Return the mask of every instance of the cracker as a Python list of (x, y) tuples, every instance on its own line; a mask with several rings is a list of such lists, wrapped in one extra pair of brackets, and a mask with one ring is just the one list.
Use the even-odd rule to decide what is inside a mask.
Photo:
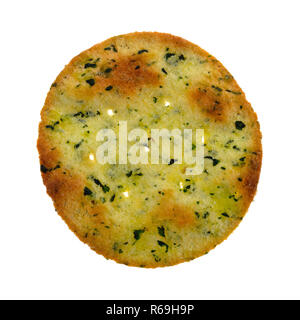
[[(75, 57), (63, 70), (52, 85), (41, 113), (38, 144), (43, 181), (58, 213), (80, 240), (105, 257), (127, 265), (153, 268), (173, 265), (196, 258), (206, 253), (227, 238), (242, 220), (255, 194), (260, 172), (262, 156), (261, 135), (257, 117), (242, 91), (232, 76), (218, 60), (197, 46), (181, 38), (162, 33), (140, 32), (114, 37), (94, 46)], [(163, 164), (107, 164), (101, 165), (96, 159), (96, 151), (100, 143), (96, 140), (97, 132), (103, 128), (111, 128), (117, 133), (119, 121), (127, 121), (128, 131), (138, 127), (149, 133), (151, 128), (183, 129), (203, 128), (205, 137), (205, 154), (204, 171), (201, 175), (185, 175), (186, 163), (179, 164), (174, 160), (169, 165)]]

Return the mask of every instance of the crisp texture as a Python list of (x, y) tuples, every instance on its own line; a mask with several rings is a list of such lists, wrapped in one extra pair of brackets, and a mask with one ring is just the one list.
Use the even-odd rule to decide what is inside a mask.
[[(41, 113), (38, 144), (43, 181), (58, 213), (77, 236), (94, 250), (107, 258), (130, 266), (151, 267), (169, 266), (193, 259), (206, 253), (229, 236), (243, 218), (255, 194), (259, 177), (262, 157), (261, 134), (257, 117), (232, 75), (212, 56), (197, 46), (183, 39), (168, 34), (141, 32), (114, 37), (92, 47), (74, 58), (63, 70), (52, 85)], [(97, 132), (103, 128), (111, 128), (117, 133), (119, 120), (128, 121), (128, 131), (134, 128), (141, 128), (150, 133), (150, 128), (187, 129), (203, 128), (205, 135), (205, 171), (197, 176), (187, 176), (185, 172), (186, 164), (158, 165), (99, 165), (94, 156), (100, 143), (96, 141)]]

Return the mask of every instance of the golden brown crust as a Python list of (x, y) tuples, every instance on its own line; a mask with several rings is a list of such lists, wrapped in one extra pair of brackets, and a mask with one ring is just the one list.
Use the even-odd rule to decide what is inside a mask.
[(153, 222), (160, 223), (164, 222), (165, 220), (170, 221), (178, 228), (182, 228), (194, 225), (196, 220), (196, 217), (193, 211), (189, 208), (177, 203), (174, 197), (172, 189), (164, 191), (165, 194), (161, 201), (160, 206), (150, 214), (150, 216)]
[[(160, 84), (160, 77), (158, 73), (152, 70), (151, 66), (148, 66), (145, 58), (146, 54), (141, 57), (119, 57), (117, 61), (106, 63), (101, 69), (99, 75), (96, 75), (95, 80), (95, 85), (91, 88), (88, 86), (78, 90), (79, 94), (83, 96), (94, 96), (104, 91), (111, 86), (111, 87), (121, 93), (128, 96), (132, 95), (145, 86), (156, 86)], [(105, 71), (110, 70), (109, 75)]]
[(58, 163), (60, 157), (58, 149), (51, 145), (45, 135), (42, 123), (40, 123), (39, 134), (39, 138), (37, 143), (37, 147), (40, 155), (40, 161), (41, 165), (43, 165), (47, 168), (51, 168), (55, 167)]
[[(58, 213), (78, 237), (98, 253), (110, 259), (132, 266), (141, 266), (151, 268), (172, 265), (193, 259), (206, 253), (229, 236), (245, 214), (255, 194), (260, 174), (262, 157), (261, 135), (257, 117), (238, 85), (223, 65), (201, 48), (181, 38), (166, 34), (142, 32), (114, 37), (94, 46), (74, 58), (58, 76), (49, 92), (41, 113), (42, 120), (39, 127), (39, 137), (37, 145), (40, 156), (41, 169), (44, 183)], [(178, 52), (184, 57), (181, 62), (185, 63), (185, 56), (192, 55), (199, 58), (199, 63), (210, 68), (207, 74), (203, 72), (202, 79), (193, 74), (182, 90), (179, 88), (178, 95), (186, 98), (196, 119), (205, 119), (206, 123), (216, 123), (219, 127), (231, 125), (242, 119), (246, 124), (250, 141), (244, 149), (227, 142), (223, 145), (233, 147), (240, 160), (229, 170), (222, 172), (223, 178), (214, 173), (222, 165), (211, 166), (212, 155), (207, 156), (209, 169), (213, 172), (215, 185), (223, 183), (226, 190), (224, 180), (228, 179), (230, 187), (236, 186), (236, 192), (229, 196), (230, 205), (234, 205), (230, 225), (226, 231), (221, 224), (212, 231), (207, 229), (210, 225), (204, 207), (198, 211), (192, 206), (181, 203), (182, 191), (179, 195), (172, 189), (163, 189), (164, 196), (157, 207), (148, 210), (149, 219), (144, 220), (139, 216), (132, 217), (129, 223), (133, 224), (134, 232), (128, 233), (121, 228), (122, 221), (113, 214), (114, 204), (103, 204), (93, 197), (100, 185), (94, 185), (90, 173), (87, 178), (85, 168), (75, 170), (72, 164), (67, 161), (68, 157), (61, 145), (61, 137), (55, 126), (60, 126), (64, 120), (56, 117), (62, 103), (70, 103), (67, 114), (76, 113), (76, 108), (71, 104), (83, 100), (90, 104), (105, 96), (107, 100), (98, 100), (104, 103), (110, 103), (109, 94), (115, 94), (118, 102), (138, 96), (142, 90), (155, 90), (168, 85), (166, 75), (174, 67), (167, 64), (167, 72), (160, 73), (163, 66), (155, 62), (156, 54), (146, 50), (140, 54), (138, 50), (130, 52), (129, 47), (140, 43), (155, 47), (166, 47), (169, 52)], [(220, 211), (216, 221), (227, 221), (227, 213)], [(227, 131), (236, 135), (245, 132), (233, 127)], [(147, 241), (157, 245), (150, 253), (147, 246)], [(192, 241), (196, 243), (200, 238), (203, 242), (201, 246), (191, 245)], [(157, 240), (152, 241), (153, 235), (158, 229)], [(201, 229), (201, 237), (195, 237), (196, 231)], [(93, 66), (96, 60), (99, 67), (96, 72)], [(190, 229), (194, 236), (183, 238), (188, 234)], [(184, 173), (186, 165), (177, 170)], [(147, 250), (148, 256), (139, 253)], [(81, 67), (89, 63), (91, 68)], [(198, 222), (203, 214), (204, 220)], [(85, 188), (91, 192), (85, 194)], [(72, 103), (61, 100), (69, 99)], [(212, 198), (216, 193), (210, 192)], [(213, 238), (207, 237), (213, 233)]]
[(208, 88), (197, 88), (191, 92), (189, 97), (192, 106), (197, 108), (201, 113), (210, 118), (217, 121), (222, 121), (226, 115), (226, 108), (227, 104), (223, 99), (223, 97), (217, 97), (215, 93), (214, 93), (212, 89), (207, 87)]
[[(251, 203), (255, 195), (258, 183), (261, 168), (262, 156), (262, 152), (260, 151), (256, 151), (252, 156), (248, 161), (249, 161), (249, 165), (247, 170), (243, 176), (242, 180), (242, 184), (241, 193), (243, 193), (248, 200), (249, 204)], [(258, 149), (259, 150), (259, 146)]]

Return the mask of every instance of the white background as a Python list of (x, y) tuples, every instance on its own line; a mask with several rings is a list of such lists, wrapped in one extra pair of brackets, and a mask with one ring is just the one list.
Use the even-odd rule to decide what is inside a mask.
[[(299, 93), (300, 89), (299, 1), (228, 1), (171, 0), (105, 1), (9, 1), (0, 3), (0, 30), (1, 34), (0, 69), (1, 110), (0, 115), (1, 146), (0, 207), (0, 299), (220, 299), (259, 299), (300, 298), (300, 259), (299, 255), (300, 233), (300, 162), (299, 141), (300, 111)], [(91, 250), (77, 239), (55, 212), (51, 200), (47, 195), (40, 176), (36, 144), (40, 114), (48, 89), (58, 74), (74, 55), (109, 37), (134, 31), (157, 31), (171, 33), (190, 40), (217, 57), (234, 76), (257, 112), (262, 129), (264, 153), (262, 173), (256, 197), (242, 223), (230, 237), (208, 255), (178, 266), (151, 270), (127, 267), (105, 259)]]

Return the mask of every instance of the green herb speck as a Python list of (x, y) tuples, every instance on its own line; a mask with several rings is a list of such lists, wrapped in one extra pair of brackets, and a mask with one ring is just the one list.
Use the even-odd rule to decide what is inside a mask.
[(158, 226), (158, 231), (159, 235), (162, 235), (160, 236), (165, 237), (165, 230), (163, 226), (159, 227)]
[(92, 195), (92, 191), (87, 187), (84, 187), (84, 195), (87, 196)]
[(165, 252), (169, 252), (168, 251), (169, 246), (165, 243), (159, 240), (157, 240), (158, 245), (162, 247), (165, 246), (166, 250)]
[(221, 215), (228, 218), (230, 216), (225, 212), (223, 213), (221, 213)]
[(96, 68), (97, 64), (96, 66), (96, 63), (86, 63), (84, 67), (85, 68)]
[(134, 232), (134, 238), (137, 240), (139, 240), (141, 236), (141, 233), (142, 235), (145, 231), (145, 229), (137, 229), (139, 230), (134, 230), (133, 234)]
[(112, 90), (113, 87), (111, 85), (107, 87), (106, 86), (105, 90), (108, 91)]
[(85, 81), (91, 86), (93, 86), (95, 84), (95, 80), (93, 79), (89, 79)]
[(246, 125), (241, 121), (236, 121), (235, 124), (236, 129), (241, 130), (244, 128), (245, 128)]
[(145, 49), (141, 49), (143, 50), (139, 50), (138, 53), (139, 54), (146, 53), (149, 51)]

